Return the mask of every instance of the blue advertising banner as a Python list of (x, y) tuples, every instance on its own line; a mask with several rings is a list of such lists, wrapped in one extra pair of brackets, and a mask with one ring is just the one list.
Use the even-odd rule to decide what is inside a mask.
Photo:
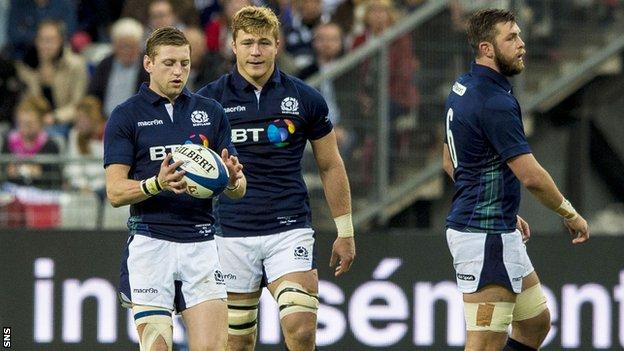
[[(450, 256), (443, 234), (404, 233), (398, 234), (376, 233), (357, 237), (358, 255), (351, 272), (337, 279), (328, 265), (333, 235), (317, 233), (321, 302), (317, 340), (320, 350), (462, 350), (464, 339), (463, 309), (460, 295), (456, 290)], [(2, 231), (0, 235), (0, 266), (2, 270), (0, 290), (0, 326), (3, 331), (3, 347), (19, 350), (138, 350), (136, 333), (131, 315), (119, 306), (116, 293), (120, 260), (126, 236), (123, 232)], [(624, 346), (624, 237), (595, 237), (585, 246), (573, 246), (565, 235), (536, 235), (528, 243), (529, 253), (545, 288), (552, 317), (552, 327), (543, 350), (621, 350)], [(258, 350), (283, 350), (277, 306), (266, 292), (262, 297), (259, 318)], [(180, 351), (185, 349), (182, 322), (176, 317), (174, 338)]]

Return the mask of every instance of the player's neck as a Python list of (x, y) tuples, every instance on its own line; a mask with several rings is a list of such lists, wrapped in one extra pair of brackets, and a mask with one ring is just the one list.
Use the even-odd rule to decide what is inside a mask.
[(169, 100), (169, 102), (173, 105), (179, 94), (176, 95), (172, 97), (170, 96), (168, 96), (160, 91), (157, 86), (153, 86), (151, 83), (149, 86), (150, 91), (151, 90), (158, 95), (165, 98)]
[(257, 90), (262, 90), (263, 86), (266, 84), (273, 74), (274, 70), (275, 70), (275, 66), (272, 66), (274, 67), (269, 70), (262, 76), (258, 78), (254, 78), (250, 76), (243, 70), (239, 67), (237, 67), (239, 74), (249, 83), (253, 85), (256, 89)]
[(500, 70), (494, 60), (488, 58), (484, 56), (485, 57), (477, 58), (476, 57), (475, 62), (480, 65), (488, 67), (494, 70), (499, 73), (501, 73)]

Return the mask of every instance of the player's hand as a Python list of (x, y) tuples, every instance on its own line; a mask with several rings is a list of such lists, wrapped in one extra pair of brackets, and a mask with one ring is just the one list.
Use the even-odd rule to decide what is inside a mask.
[(572, 244), (578, 244), (583, 243), (589, 240), (589, 230), (588, 225), (585, 219), (579, 214), (574, 220), (564, 220), (564, 224), (567, 228), (570, 233), (573, 237)]
[(183, 164), (183, 161), (179, 161), (169, 164), (172, 158), (172, 154), (169, 152), (161, 164), (160, 170), (157, 179), (160, 185), (164, 190), (168, 190), (172, 191), (177, 194), (181, 194), (186, 192), (187, 184), (183, 177), (186, 171), (177, 171), (177, 168)]
[(516, 227), (521, 233), (523, 242), (525, 243), (529, 240), (531, 235), (530, 230), (529, 224), (521, 217), (517, 215), (517, 223)]
[(236, 185), (239, 180), (244, 176), (242, 170), (244, 165), (240, 164), (237, 157), (229, 154), (228, 149), (224, 148), (221, 153), (222, 159), (228, 169), (229, 175), (229, 179), (228, 186), (232, 187)]
[(335, 276), (339, 276), (347, 272), (350, 268), (354, 260), (356, 253), (354, 237), (338, 237), (335, 241), (332, 248), (332, 252), (330, 260), (330, 267), (336, 266), (335, 271)]

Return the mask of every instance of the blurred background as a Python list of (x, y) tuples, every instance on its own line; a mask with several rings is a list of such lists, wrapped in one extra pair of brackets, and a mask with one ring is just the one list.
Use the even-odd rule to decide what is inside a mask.
[[(145, 40), (153, 29), (174, 24), (185, 32), (193, 49), (189, 87), (193, 92), (232, 69), (234, 61), (230, 46), (229, 20), (238, 9), (249, 4), (270, 6), (283, 22), (278, 68), (303, 79), (320, 91), (328, 103), (351, 184), (358, 244), (358, 260), (349, 276), (336, 281), (326, 266), (334, 231), (311, 151), (306, 152), (304, 167), (319, 244), (322, 307), (319, 313), (319, 345), (322, 350), (413, 350), (461, 349), (463, 338), (461, 300), (454, 287), (452, 267), (444, 236), (444, 223), (454, 187), (441, 170), (445, 99), (456, 77), (468, 69), (473, 57), (464, 34), (467, 16), (484, 6), (514, 9), (527, 46), (526, 71), (511, 80), (523, 111), (525, 128), (534, 153), (565, 194), (588, 221), (594, 238), (584, 247), (572, 247), (558, 216), (542, 207), (525, 191), (520, 212), (533, 228), (528, 250), (547, 290), (554, 323), (545, 350), (624, 349), (624, 149), (624, 69), (624, 1), (617, 0), (91, 0), (0, 0), (0, 268), (0, 324), (17, 350), (133, 349), (133, 326), (115, 300), (118, 265), (125, 240), (128, 207), (113, 209), (105, 199), (101, 133), (113, 107), (134, 94), (147, 76), (141, 67)], [(278, 350), (281, 340), (274, 305), (265, 298), (261, 315), (259, 350)], [(177, 349), (184, 350), (183, 337), (177, 334)]]

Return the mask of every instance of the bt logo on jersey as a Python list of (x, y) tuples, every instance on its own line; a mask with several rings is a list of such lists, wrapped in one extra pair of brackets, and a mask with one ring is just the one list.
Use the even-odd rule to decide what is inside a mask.
[(265, 128), (247, 128), (245, 129), (232, 129), (231, 134), (231, 138), (233, 143), (240, 143), (245, 142), (249, 139), (250, 135), (253, 142), (258, 142), (260, 133), (264, 132)]
[(295, 124), (289, 119), (275, 119), (269, 123), (267, 128), (233, 128), (231, 132), (231, 139), (233, 143), (242, 143), (250, 140), (253, 142), (259, 142), (261, 134), (266, 133), (266, 137), (270, 143), (278, 147), (283, 147), (289, 145), (290, 142), (288, 140), (292, 134), (294, 134), (296, 130)]

